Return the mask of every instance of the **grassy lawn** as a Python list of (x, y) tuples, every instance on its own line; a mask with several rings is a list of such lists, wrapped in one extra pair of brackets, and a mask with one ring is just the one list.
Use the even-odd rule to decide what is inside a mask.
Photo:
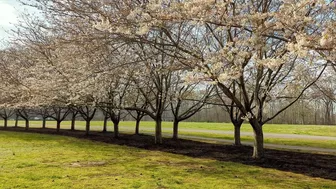
[[(267, 133), (297, 134), (301, 134), (321, 136), (332, 136), (336, 137), (336, 126), (328, 126), (306, 125), (264, 125), (264, 132)], [(320, 140), (298, 139), (274, 138), (269, 138), (265, 137), (265, 143), (290, 145), (318, 147), (323, 148), (336, 148), (336, 140)], [(211, 130), (232, 131), (234, 127), (227, 123), (206, 123), (184, 122), (180, 122), (180, 129), (197, 129), (204, 130), (208, 129)], [(181, 130), (178, 134), (185, 135), (214, 138), (224, 139), (228, 139), (233, 140), (233, 135), (227, 134), (223, 134), (209, 133), (198, 131), (199, 132), (189, 131), (185, 131)], [(135, 123), (131, 121), (120, 122), (120, 128), (121, 132), (131, 133), (133, 131)], [(154, 126), (154, 122), (145, 121), (141, 123), (140, 131), (153, 133)], [(172, 123), (168, 122), (163, 122), (163, 132), (166, 134), (172, 134)], [(102, 121), (92, 121), (91, 126), (92, 124), (91, 130), (102, 130)], [(76, 121), (76, 129), (83, 130), (85, 129), (85, 121)], [(30, 126), (33, 127), (41, 127), (41, 121), (31, 121)], [(66, 129), (70, 129), (70, 121), (63, 121), (62, 124), (62, 128)], [(246, 124), (242, 126), (242, 131), (252, 132), (252, 131), (249, 125)], [(241, 139), (243, 141), (253, 141), (253, 136), (242, 136)], [(48, 121), (46, 125), (50, 128), (55, 128), (56, 122), (52, 121)], [(108, 130), (112, 131), (113, 129), (111, 120), (108, 123)], [(19, 125), (23, 126), (24, 122), (20, 120)], [(12, 125), (15, 123), (11, 120), (8, 125)]]
[(220, 161), (203, 158), (197, 158), (157, 151), (151, 151), (130, 147), (101, 143), (61, 136), (24, 133), (4, 132), (3, 130), (0, 134), (0, 188), (4, 189), (11, 188), (336, 188), (335, 181), (311, 177), (299, 174), (237, 163)]
[[(336, 137), (336, 126), (307, 125), (300, 125), (278, 124), (266, 124), (263, 128), (265, 133), (271, 133), (294, 134), (298, 134), (320, 136), (331, 136)], [(231, 123), (217, 123), (195, 122), (181, 122), (179, 128), (182, 129), (199, 129), (214, 130), (229, 131), (233, 131), (233, 127)], [(154, 122), (150, 121), (144, 121), (140, 123), (140, 128), (149, 128), (153, 129), (155, 124)], [(134, 128), (135, 122), (133, 121), (125, 121), (121, 122), (119, 126), (129, 128)], [(101, 121), (92, 121), (91, 126), (92, 124), (92, 129), (98, 129), (98, 130), (102, 128), (103, 122)], [(252, 132), (252, 127), (248, 124), (243, 124), (241, 130), (243, 132)], [(163, 128), (172, 129), (172, 122), (163, 122), (162, 126)], [(77, 128), (80, 129), (84, 128), (85, 122), (81, 121), (77, 121), (76, 124)], [(62, 124), (62, 128), (70, 128), (70, 121), (63, 121)], [(31, 121), (31, 126), (36, 126), (41, 127), (41, 121)], [(48, 121), (47, 124), (50, 127), (56, 127), (56, 121)], [(112, 121), (108, 121), (108, 126), (112, 127)], [(14, 121), (9, 121), (9, 125), (14, 125)], [(19, 120), (19, 124), (23, 126), (24, 122)]]
[[(307, 146), (312, 147), (325, 148), (336, 149), (336, 140), (319, 140), (299, 139), (278, 138), (265, 138), (264, 141), (265, 143), (274, 144), (288, 145), (299, 146)], [(211, 138), (224, 139), (233, 140), (233, 136), (232, 135), (224, 134), (213, 134), (197, 132), (180, 132), (181, 136), (182, 135), (194, 136)], [(252, 142), (254, 140), (252, 136), (241, 136), (241, 141), (245, 141)]]
[[(302, 134), (306, 135), (325, 136), (332, 136), (336, 137), (336, 126), (332, 126), (310, 125), (299, 125), (277, 124), (267, 124), (263, 126), (264, 133), (271, 133), (294, 134)], [(231, 123), (217, 123), (195, 122), (181, 122), (179, 126), (180, 129), (197, 129), (216, 130), (229, 131), (233, 131), (233, 127)], [(243, 132), (252, 132), (252, 127), (248, 124), (243, 124), (241, 130)], [(145, 128), (147, 127), (154, 128), (154, 122), (141, 122), (141, 127)], [(172, 122), (163, 122), (163, 128), (172, 128)], [(133, 126), (136, 124), (133, 122), (122, 122), (121, 125), (124, 126)]]

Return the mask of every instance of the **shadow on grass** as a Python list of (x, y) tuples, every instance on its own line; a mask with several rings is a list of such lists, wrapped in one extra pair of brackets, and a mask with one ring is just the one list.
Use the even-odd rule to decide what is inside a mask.
[[(216, 144), (186, 140), (182, 140), (175, 141), (171, 139), (164, 139), (162, 145), (155, 145), (153, 142), (155, 137), (147, 135), (141, 135), (121, 134), (118, 139), (113, 138), (111, 132), (107, 133), (95, 132), (92, 131), (90, 135), (85, 137), (85, 131), (78, 131), (62, 130), (58, 132), (54, 129), (40, 129), (32, 128), (27, 131), (22, 128), (18, 128), (8, 127), (6, 131), (25, 132), (69, 136), (82, 139), (120, 145), (124, 145), (143, 149), (160, 151), (184, 155), (192, 157), (214, 159), (220, 161), (228, 161), (267, 168), (307, 175), (313, 177), (318, 177), (327, 179), (336, 180), (336, 155), (316, 154), (281, 150), (265, 149), (265, 158), (261, 160), (255, 160), (251, 158), (252, 151), (252, 147), (246, 146), (240, 146), (238, 147), (230, 145)], [(4, 128), (0, 128), (0, 130), (5, 130)]]

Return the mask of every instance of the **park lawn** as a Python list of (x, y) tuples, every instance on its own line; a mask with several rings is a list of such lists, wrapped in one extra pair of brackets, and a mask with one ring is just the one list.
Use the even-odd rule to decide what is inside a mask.
[(336, 182), (331, 180), (310, 177), (305, 175), (254, 166), (203, 158), (197, 158), (157, 151), (149, 151), (132, 147), (122, 146), (72, 138), (63, 136), (0, 131), (0, 188), (4, 189), (11, 188), (131, 188), (272, 188), (336, 188)]
[[(297, 134), (319, 136), (329, 136), (336, 137), (336, 126), (307, 125), (301, 125), (279, 124), (267, 124), (263, 126), (264, 133), (269, 133), (292, 134)], [(179, 126), (180, 129), (199, 129), (214, 130), (229, 131), (233, 131), (233, 127), (231, 123), (218, 123), (196, 122), (181, 122)], [(120, 124), (121, 129), (123, 128), (134, 129), (135, 121), (121, 121)], [(140, 128), (147, 128), (154, 129), (155, 122), (151, 121), (142, 121), (140, 124)], [(103, 121), (92, 121), (91, 125), (93, 130), (102, 130)], [(241, 130), (243, 132), (252, 132), (252, 127), (248, 124), (243, 124)], [(76, 124), (77, 129), (81, 130), (85, 128), (85, 121), (77, 121)], [(163, 122), (162, 127), (168, 129), (172, 129), (172, 122)], [(41, 127), (41, 121), (31, 121), (30, 125), (33, 127)], [(70, 121), (65, 121), (61, 123), (62, 128), (69, 129), (70, 127)], [(48, 121), (47, 124), (49, 128), (56, 128), (56, 121)], [(113, 125), (111, 121), (108, 121), (109, 130), (111, 130)], [(14, 121), (9, 121), (9, 126), (14, 125)], [(24, 127), (24, 122), (20, 120), (19, 124)]]
[[(290, 145), (294, 146), (313, 147), (321, 148), (336, 149), (336, 140), (319, 140), (299, 139), (278, 138), (264, 138), (264, 142), (270, 144)], [(196, 132), (179, 132), (179, 134), (189, 136), (193, 136), (211, 138), (232, 140), (235, 138), (231, 135), (227, 134), (215, 134)], [(251, 136), (241, 136), (241, 141), (253, 142), (254, 140), (255, 139)]]
[[(183, 135), (213, 138), (233, 140), (233, 135), (229, 134), (210, 133), (202, 132), (200, 131), (208, 129), (205, 126), (207, 126), (209, 130), (218, 130), (222, 127), (222, 131), (225, 130), (229, 131), (233, 129), (231, 125), (227, 123), (205, 123), (185, 122), (181, 122), (179, 129), (200, 129), (197, 131), (187, 131), (183, 130), (179, 131), (179, 134)], [(307, 134), (314, 135), (314, 134), (322, 136), (334, 136), (336, 133), (336, 126), (323, 126), (301, 125), (265, 125), (264, 132), (267, 132), (270, 128), (274, 130), (268, 133), (284, 133)], [(306, 146), (324, 148), (336, 149), (336, 140), (320, 140), (298, 139), (276, 138), (269, 138), (265, 137), (264, 143), (300, 146)], [(120, 123), (120, 131), (124, 133), (133, 133), (135, 123), (131, 121), (125, 121)], [(145, 121), (141, 123), (140, 132), (151, 134), (153, 134), (154, 122)], [(163, 132), (167, 135), (172, 135), (172, 130), (170, 122), (163, 122)], [(92, 121), (91, 126), (91, 130), (97, 131), (102, 130), (102, 121)], [(76, 121), (76, 129), (81, 130), (85, 129), (85, 121)], [(31, 127), (41, 127), (41, 121), (31, 121), (30, 124)], [(241, 140), (244, 141), (252, 142), (254, 137), (250, 136), (241, 136)], [(66, 121), (62, 122), (62, 129), (70, 129), (70, 121)], [(54, 121), (47, 121), (47, 128), (55, 128), (56, 122)], [(249, 125), (246, 124), (242, 126), (242, 131), (248, 131), (252, 132)], [(108, 123), (108, 130), (113, 131), (112, 123), (110, 120)], [(19, 125), (23, 126), (24, 122), (20, 120)], [(15, 124), (14, 122), (10, 120), (9, 125)], [(301, 129), (303, 132), (296, 132)]]
[[(295, 146), (312, 147), (323, 148), (332, 149), (336, 149), (336, 140), (320, 140), (300, 139), (276, 138), (264, 138), (264, 142), (268, 144), (290, 145)], [(220, 139), (232, 140), (232, 144), (234, 139), (233, 135), (227, 134), (204, 133), (200, 132), (193, 132), (179, 131), (180, 136), (181, 135), (190, 136), (203, 137), (211, 139), (211, 138)], [(254, 138), (251, 136), (241, 136), (241, 141), (244, 142), (253, 142)], [(172, 137), (172, 132), (168, 132), (165, 130), (163, 130), (163, 134), (165, 134), (165, 137)], [(145, 134), (154, 134), (152, 130), (148, 130), (144, 129), (141, 131)], [(129, 131), (124, 131), (123, 133), (131, 134), (133, 133)], [(194, 140), (198, 140), (200, 139), (196, 139)], [(205, 140), (208, 141), (210, 140)]]
[[(267, 124), (263, 126), (264, 133), (269, 133), (292, 134), (312, 135), (316, 136), (332, 136), (336, 137), (336, 126), (309, 125), (301, 125), (279, 124)], [(229, 131), (233, 131), (233, 125), (230, 123), (219, 123), (197, 122), (182, 122), (178, 125), (180, 129), (195, 129), (216, 130)], [(141, 128), (154, 128), (155, 123), (150, 121), (143, 121), (140, 125)], [(243, 124), (241, 130), (243, 132), (252, 132), (252, 127), (248, 124)], [(120, 126), (127, 126), (134, 127), (135, 123), (131, 121), (121, 122)], [(163, 122), (163, 128), (172, 128), (172, 122)]]

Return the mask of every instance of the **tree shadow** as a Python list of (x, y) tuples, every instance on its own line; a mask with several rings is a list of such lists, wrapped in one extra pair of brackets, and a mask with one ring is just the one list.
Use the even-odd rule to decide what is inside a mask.
[[(160, 151), (200, 158), (205, 158), (214, 159), (220, 161), (228, 161), (250, 165), (258, 166), (264, 168), (269, 168), (301, 174), (313, 177), (318, 177), (326, 179), (336, 180), (336, 155), (299, 152), (282, 150), (266, 149), (265, 152), (265, 158), (261, 160), (255, 160), (251, 157), (252, 151), (252, 147), (246, 146), (238, 146), (209, 143), (181, 139), (176, 141), (174, 140), (165, 138), (162, 145), (154, 145), (154, 136), (143, 135), (120, 134), (119, 138), (113, 138), (113, 133), (109, 132), (105, 133), (99, 132), (91, 132), (90, 135), (86, 136), (84, 131), (78, 131), (62, 130), (59, 132), (53, 129), (40, 129), (32, 128), (27, 131), (22, 128), (7, 127), (6, 131), (25, 132), (60, 135), (101, 142), (113, 144), (130, 146), (142, 149)], [(0, 128), (0, 130), (5, 130), (4, 128)]]

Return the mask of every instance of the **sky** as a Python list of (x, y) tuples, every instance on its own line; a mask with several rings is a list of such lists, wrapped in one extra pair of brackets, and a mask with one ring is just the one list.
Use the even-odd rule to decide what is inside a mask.
[(0, 0), (0, 40), (8, 38), (8, 33), (7, 35), (6, 30), (9, 30), (13, 28), (13, 24), (16, 24), (18, 21), (19, 12), (22, 10), (23, 10), (23, 8), (18, 1), (19, 0)]

